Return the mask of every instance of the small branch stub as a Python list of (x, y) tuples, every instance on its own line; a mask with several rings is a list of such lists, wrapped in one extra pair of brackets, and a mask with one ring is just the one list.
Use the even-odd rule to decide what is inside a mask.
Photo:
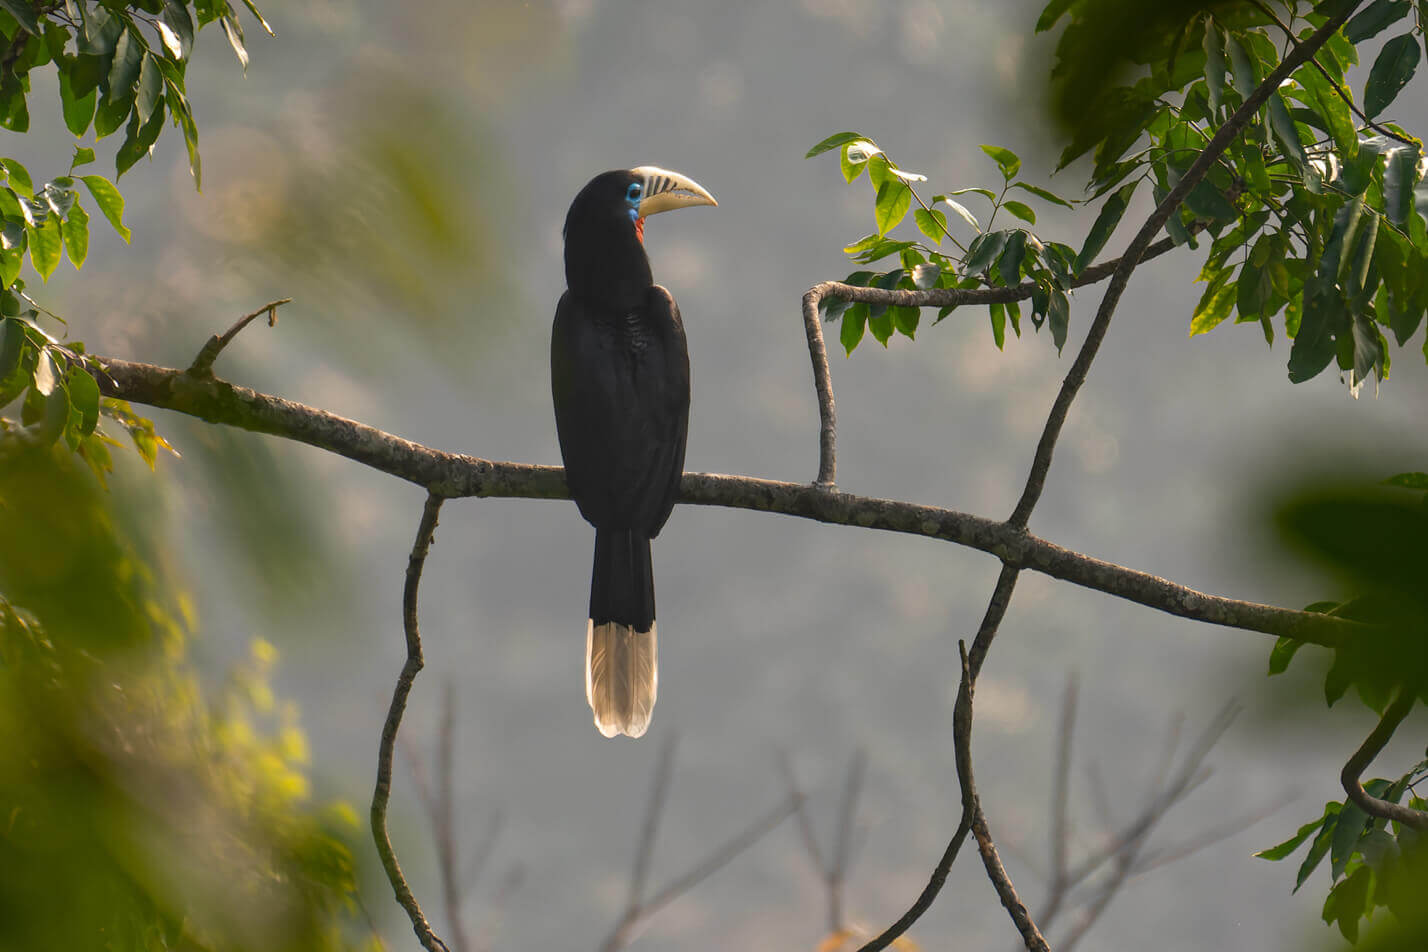
[(239, 332), (258, 316), (266, 314), (270, 328), (277, 325), (277, 308), (292, 301), (290, 297), (269, 302), (258, 309), (242, 317), (222, 335), (213, 335), (203, 346), (186, 372), (190, 376), (205, 378), (213, 378), (212, 366), (221, 352)]

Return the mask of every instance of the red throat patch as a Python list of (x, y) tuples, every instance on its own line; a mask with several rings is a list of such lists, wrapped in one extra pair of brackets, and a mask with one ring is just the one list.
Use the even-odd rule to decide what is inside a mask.
[(637, 239), (643, 242), (643, 234), (645, 223), (645, 217), (638, 217), (635, 221), (635, 228)]

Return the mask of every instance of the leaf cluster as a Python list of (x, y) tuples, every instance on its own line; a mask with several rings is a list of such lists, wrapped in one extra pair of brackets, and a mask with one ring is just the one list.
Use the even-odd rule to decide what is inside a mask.
[[(1203, 334), (1229, 319), (1258, 324), (1271, 346), (1278, 328), (1290, 340), (1289, 379), (1300, 383), (1337, 364), (1355, 395), (1368, 379), (1383, 380), (1390, 370), (1389, 336), (1403, 347), (1418, 333), (1428, 309), (1428, 187), (1423, 186), (1423, 143), (1384, 115), (1417, 71), (1428, 2), (1373, 0), (1274, 93), (1165, 224), (1171, 242), (1198, 248), (1202, 231), (1211, 239), (1200, 277), (1205, 286), (1191, 315), (1190, 333)], [(1052, 0), (1037, 26), (1045, 30), (1065, 20), (1054, 77), (1082, 105), (1057, 168), (1089, 160), (1085, 197), (1074, 203), (1100, 206), (1078, 250), (1034, 233), (1035, 211), (1007, 198), (1010, 187), (1061, 206), (1073, 203), (1016, 179), (1021, 161), (1007, 150), (984, 146), (1003, 174), (1001, 190), (965, 186), (924, 204), (912, 184), (923, 177), (899, 172), (870, 138), (845, 132), (817, 144), (809, 155), (839, 149), (844, 175), (851, 183), (866, 167), (875, 187), (874, 210), (878, 231), (845, 248), (861, 264), (894, 254), (904, 256), (902, 273), (851, 274), (847, 282), (884, 287), (1009, 287), (1028, 277), (1036, 283), (1033, 316), (1049, 319), (1058, 350), (1065, 341), (1065, 294), (1103, 251), (1136, 191), (1146, 182), (1157, 204), (1168, 196), (1215, 133), (1292, 48), (1325, 22), (1326, 10), (1290, 2), (1282, 16), (1261, 3), (1170, 3), (1111, 22), (1122, 0)], [(965, 246), (949, 233), (939, 204), (975, 194), (1025, 222), (1014, 229), (992, 231), (959, 205), (947, 205), (975, 234)], [(1394, 32), (1373, 61), (1358, 105), (1346, 78), (1363, 42)], [(915, 199), (917, 225), (932, 245), (888, 236)], [(1017, 305), (992, 304), (993, 335), (1000, 347), (1007, 319), (1019, 333)], [(845, 348), (857, 345), (859, 310), (843, 309)], [(891, 328), (916, 327), (916, 317), (900, 313), (874, 332), (884, 342)], [(936, 266), (935, 279), (911, 280), (914, 268), (925, 261)], [(936, 250), (945, 236), (959, 252)], [(1105, 53), (1107, 36), (1122, 53)]]
[[(1038, 220), (1033, 207), (1013, 194), (1068, 208), (1074, 204), (1041, 187), (1019, 180), (1021, 160), (1011, 149), (985, 144), (981, 148), (996, 164), (1003, 180), (999, 191), (980, 187), (959, 188), (924, 200), (915, 187), (928, 177), (900, 169), (871, 138), (847, 131), (825, 139), (808, 151), (808, 158), (838, 148), (844, 178), (852, 184), (866, 172), (874, 191), (874, 216), (876, 231), (843, 248), (859, 264), (871, 264), (896, 255), (900, 267), (881, 272), (861, 270), (847, 276), (844, 283), (885, 289), (922, 290), (933, 288), (1013, 288), (1028, 280), (1034, 284), (1027, 313), (1036, 330), (1048, 324), (1058, 350), (1064, 345), (1069, 321), (1069, 292), (1080, 269), (1081, 254), (1065, 244), (1041, 241), (1029, 228)], [(826, 297), (820, 305), (825, 320), (841, 320), (840, 340), (849, 355), (868, 332), (885, 347), (894, 332), (913, 338), (920, 322), (920, 307), (871, 305)], [(1004, 347), (1007, 324), (1020, 337), (1022, 312), (1020, 303), (1009, 296), (1008, 300), (990, 305), (991, 326), (997, 347)], [(887, 236), (904, 219), (910, 209), (922, 239), (898, 240)], [(965, 204), (971, 196), (987, 204), (986, 224)], [(997, 217), (1002, 211), (1026, 224), (994, 230)], [(941, 307), (934, 323), (942, 321), (955, 308)], [(954, 216), (957, 233), (949, 227), (948, 212)]]

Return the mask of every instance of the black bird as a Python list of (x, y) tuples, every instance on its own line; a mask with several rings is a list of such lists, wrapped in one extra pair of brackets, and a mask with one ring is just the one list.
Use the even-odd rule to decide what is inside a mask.
[(657, 693), (657, 646), (650, 542), (666, 523), (677, 496), (686, 448), (690, 385), (686, 340), (677, 305), (667, 290), (654, 284), (643, 242), (644, 217), (665, 210), (717, 202), (704, 188), (681, 174), (648, 166), (607, 172), (592, 178), (571, 204), (564, 227), (566, 288), (555, 313), (551, 348), (552, 389), (559, 441), (568, 487), (584, 518), (596, 528), (587, 638), (586, 691), (596, 726), (606, 736), (641, 736), (648, 727)]

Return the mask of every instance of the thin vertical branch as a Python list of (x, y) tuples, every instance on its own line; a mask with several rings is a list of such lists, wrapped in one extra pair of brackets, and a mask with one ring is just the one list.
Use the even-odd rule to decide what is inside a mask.
[[(970, 652), (966, 659), (966, 675), (963, 680), (966, 687), (965, 720), (963, 716), (963, 690), (959, 689), (957, 706), (954, 710), (954, 744), (959, 752), (958, 767), (959, 777), (963, 777), (960, 753), (964, 746), (967, 752), (966, 765), (970, 771), (971, 690), (984, 659), (1005, 615), (1020, 571), (1004, 564)], [(857, 952), (879, 952), (900, 937), (927, 911), (938, 896), (967, 835), (971, 830), (975, 811), (973, 801), (974, 787), (964, 780), (962, 787), (962, 817), (956, 830), (926, 885), (906, 913), (879, 935), (860, 948)]]
[(422, 571), (434, 534), (443, 498), (434, 493), (428, 495), (408, 564), (403, 597), (403, 619), (407, 656), (400, 673), (381, 735), (377, 779), (370, 810), (370, 819), (376, 847), (398, 902), (408, 914), (421, 945), (430, 952), (450, 952), (447, 946), (433, 931), (405, 878), (392, 846), (387, 826), (387, 820), (392, 778), (392, 764), (398, 730), (415, 677), (424, 665), (417, 615), (418, 590)]
[(826, 348), (818, 310), (818, 302), (822, 294), (821, 288), (817, 287), (804, 294), (802, 305), (803, 318), (814, 378), (820, 417), (820, 444), (819, 471), (815, 485), (832, 490), (836, 482), (836, 414)]
[(628, 908), (638, 910), (642, 904), (660, 819), (664, 811), (672, 772), (673, 757), (677, 741), (675, 734), (668, 734), (661, 746), (657, 758), (654, 775), (631, 875)]
[(839, 820), (828, 879), (830, 914), (830, 925), (833, 931), (841, 929), (843, 922), (843, 891), (850, 862), (851, 846), (857, 801), (860, 793), (866, 765), (866, 756), (862, 750), (857, 750), (849, 766), (839, 813)]

